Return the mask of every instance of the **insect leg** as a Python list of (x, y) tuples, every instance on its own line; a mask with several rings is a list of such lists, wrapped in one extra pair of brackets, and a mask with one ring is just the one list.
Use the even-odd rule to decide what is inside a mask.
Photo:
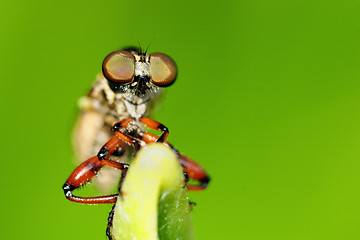
[(178, 158), (184, 170), (190, 178), (199, 181), (200, 185), (187, 185), (188, 190), (193, 191), (197, 191), (204, 190), (207, 186), (210, 180), (210, 178), (202, 167), (197, 163), (193, 160), (186, 156), (179, 153)]
[(121, 132), (120, 131), (121, 129), (126, 128), (133, 119), (131, 118), (125, 118), (120, 121), (114, 124), (112, 128), (112, 129), (118, 137), (122, 139), (126, 142), (130, 144), (134, 145), (135, 149), (137, 149), (138, 151), (139, 147), (140, 149), (139, 142), (132, 138), (128, 135)]
[(104, 165), (106, 165), (125, 171), (127, 170), (128, 166), (127, 164), (117, 162), (106, 159), (112, 153), (120, 147), (123, 147), (123, 140), (117, 136), (113, 136), (100, 150), (97, 156), (95, 156), (87, 160), (78, 166), (73, 172), (62, 187), (65, 195), (67, 199), (74, 202), (90, 204), (105, 203), (113, 203), (116, 201), (118, 194), (104, 196), (92, 197), (80, 197), (72, 195), (72, 191), (78, 188), (91, 180)]
[[(164, 142), (164, 144), (174, 150), (174, 151), (178, 156), (179, 161), (188, 177), (195, 180), (199, 181), (200, 185), (189, 185), (187, 186), (188, 190), (194, 191), (198, 191), (202, 190), (206, 188), (210, 180), (210, 178), (202, 167), (197, 163), (195, 161), (184, 155), (180, 154), (178, 150), (170, 144), (166, 142)], [(156, 142), (158, 138), (156, 135), (148, 133), (143, 133), (140, 140), (145, 142), (146, 143)]]
[(169, 134), (169, 131), (167, 127), (160, 123), (150, 118), (141, 118), (140, 121), (146, 126), (152, 129), (163, 132), (163, 133), (157, 140), (157, 142), (165, 142)]
[(106, 230), (106, 234), (109, 240), (110, 240), (114, 239), (113, 235), (111, 233), (111, 229), (113, 224), (113, 220), (115, 209), (116, 203), (115, 203), (112, 208), (112, 209), (109, 214), (107, 227)]
[[(111, 234), (111, 230), (113, 223), (113, 219), (115, 210), (116, 202), (115, 202), (112, 208), (112, 209), (109, 214), (107, 227), (106, 230), (106, 234), (109, 239), (109, 240), (113, 240), (114, 238), (115, 237)], [(122, 193), (121, 190), (123, 182), (125, 178), (128, 168), (125, 168), (122, 172), (120, 181), (119, 186), (119, 195), (121, 198)]]

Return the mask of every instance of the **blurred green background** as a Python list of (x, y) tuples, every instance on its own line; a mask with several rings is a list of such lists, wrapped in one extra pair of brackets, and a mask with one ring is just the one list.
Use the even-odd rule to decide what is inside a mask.
[(76, 204), (65, 200), (61, 187), (75, 166), (71, 143), (71, 133), (77, 112), (77, 99), (87, 92), (100, 69), (103, 58), (111, 51), (140, 42), (144, 47), (151, 43), (149, 52), (164, 52), (174, 57), (180, 71), (176, 84), (169, 88), (160, 110), (152, 116), (170, 128), (169, 140), (182, 151), (202, 164), (212, 177), (212, 182), (206, 192), (190, 193), (190, 200), (197, 202), (193, 215), (197, 239), (300, 239), (360, 239), (360, 70), (360, 2), (355, 0), (335, 1), (264, 1), (68, 1), (37, 1), (15, 0), (2, 2), (0, 11), (1, 125), (1, 146), (2, 158), (0, 210), (1, 214), (0, 239), (106, 239), (105, 231), (110, 205), (94, 206)]

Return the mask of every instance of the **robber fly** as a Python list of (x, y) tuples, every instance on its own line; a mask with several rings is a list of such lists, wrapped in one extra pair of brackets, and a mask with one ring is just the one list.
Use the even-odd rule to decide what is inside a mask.
[[(181, 154), (170, 144), (166, 140), (170, 131), (166, 126), (148, 117), (151, 109), (159, 97), (163, 88), (172, 85), (175, 81), (177, 74), (177, 68), (175, 62), (167, 55), (160, 53), (153, 53), (149, 55), (135, 48), (128, 48), (123, 50), (112, 52), (104, 60), (102, 66), (102, 75), (99, 75), (91, 90), (87, 96), (81, 99), (80, 104), (82, 111), (79, 118), (75, 134), (78, 156), (84, 160), (72, 173), (63, 186), (63, 190), (66, 197), (70, 201), (87, 204), (115, 203), (119, 193), (110, 195), (91, 197), (82, 197), (73, 195), (73, 191), (91, 180), (101, 170), (102, 174), (106, 179), (99, 183), (101, 187), (106, 187), (118, 181), (120, 176), (111, 171), (114, 170), (122, 173), (118, 191), (121, 192), (121, 184), (129, 167), (129, 161), (133, 152), (148, 143), (155, 142), (160, 142), (174, 150), (184, 170), (185, 177), (200, 182), (196, 185), (186, 185), (189, 190), (201, 190), (205, 189), (210, 179), (204, 170), (196, 162)], [(107, 231), (107, 235), (111, 240), (110, 228), (112, 224), (113, 209), (110, 214)], [(163, 133), (159, 136), (146, 132), (146, 127)]]

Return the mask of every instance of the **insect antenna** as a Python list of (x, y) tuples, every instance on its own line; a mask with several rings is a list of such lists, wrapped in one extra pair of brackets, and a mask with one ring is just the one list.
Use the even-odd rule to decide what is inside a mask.
[(150, 42), (146, 49), (144, 53), (146, 55), (149, 48), (151, 46), (152, 42)]
[(141, 45), (138, 39), (137, 41), (139, 46), (139, 50), (141, 54), (142, 52), (142, 50)]

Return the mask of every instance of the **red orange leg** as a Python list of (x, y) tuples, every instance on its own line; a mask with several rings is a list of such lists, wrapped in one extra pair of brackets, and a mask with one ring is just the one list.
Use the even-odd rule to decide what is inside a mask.
[(169, 131), (167, 127), (160, 123), (150, 118), (141, 118), (140, 121), (146, 126), (152, 129), (163, 132), (163, 133), (157, 140), (157, 142), (165, 142), (169, 134)]
[[(202, 190), (206, 188), (210, 180), (210, 178), (202, 167), (197, 163), (193, 160), (184, 155), (180, 154), (177, 149), (176, 149), (170, 144), (166, 142), (163, 144), (173, 149), (178, 156), (179, 161), (188, 177), (194, 180), (195, 180), (199, 181), (200, 185), (189, 185), (187, 186), (188, 190), (194, 191), (198, 191)], [(158, 138), (156, 135), (148, 133), (143, 133), (140, 140), (145, 142), (146, 143), (156, 142)]]
[(96, 156), (94, 156), (81, 164), (76, 168), (70, 176), (62, 187), (65, 195), (67, 199), (74, 202), (91, 204), (102, 203), (112, 203), (116, 201), (118, 195), (111, 195), (95, 197), (80, 197), (72, 195), (72, 191), (78, 188), (87, 182), (91, 180), (101, 168), (103, 165)]
[(105, 159), (113, 152), (123, 145), (123, 140), (116, 136), (114, 136), (102, 147), (97, 156), (91, 158), (79, 165), (73, 172), (67, 180), (63, 186), (63, 190), (66, 197), (68, 199), (75, 202), (82, 203), (94, 204), (101, 203), (115, 203), (118, 194), (104, 196), (94, 197), (80, 197), (72, 195), (72, 191), (78, 188), (91, 180), (104, 165), (108, 165), (119, 169), (125, 171), (126, 171), (129, 165)]
[[(155, 142), (157, 142), (157, 141), (159, 137), (153, 134), (149, 133), (142, 133), (141, 135), (141, 139), (139, 139), (143, 141), (147, 144)], [(164, 144), (166, 144), (165, 142)]]
[(184, 155), (180, 154), (179, 153), (178, 158), (184, 170), (187, 174), (189, 178), (199, 181), (200, 185), (187, 185), (188, 190), (193, 191), (197, 191), (204, 190), (207, 186), (210, 180), (210, 178), (202, 167), (197, 163), (193, 160)]
[(133, 120), (132, 118), (125, 118), (120, 121), (114, 124), (112, 128), (112, 129), (118, 137), (122, 139), (126, 142), (130, 144), (134, 145), (137, 150), (140, 148), (139, 143), (139, 142), (128, 135), (121, 132), (120, 130), (127, 127)]

